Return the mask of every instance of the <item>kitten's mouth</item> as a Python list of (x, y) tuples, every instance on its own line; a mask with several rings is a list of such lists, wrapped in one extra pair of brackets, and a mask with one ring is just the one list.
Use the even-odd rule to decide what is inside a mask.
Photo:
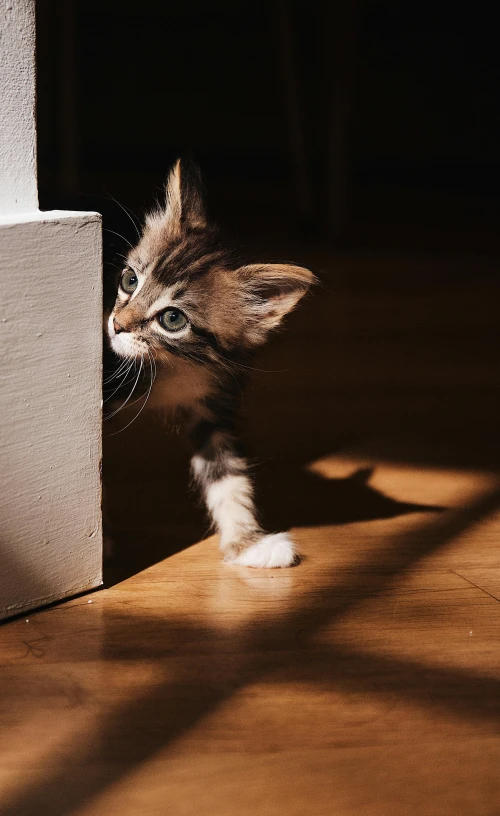
[(141, 343), (129, 332), (122, 331), (118, 333), (115, 331), (113, 323), (113, 316), (111, 315), (108, 321), (108, 335), (112, 349), (118, 356), (130, 359), (137, 359), (144, 355), (147, 351), (147, 347)]
[(118, 356), (130, 359), (138, 359), (147, 353), (147, 346), (138, 346), (137, 342), (130, 338), (129, 336), (120, 334), (110, 338), (111, 346), (113, 350)]
[(139, 342), (129, 333), (122, 333), (118, 334), (114, 333), (113, 335), (109, 334), (110, 344), (114, 352), (120, 357), (127, 358), (131, 360), (140, 358), (147, 354), (148, 349), (147, 346)]

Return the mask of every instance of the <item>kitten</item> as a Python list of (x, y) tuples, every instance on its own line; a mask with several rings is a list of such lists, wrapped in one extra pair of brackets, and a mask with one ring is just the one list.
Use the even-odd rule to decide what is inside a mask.
[(186, 422), (193, 448), (192, 473), (201, 490), (210, 516), (220, 536), (220, 548), (227, 563), (259, 568), (289, 567), (298, 560), (294, 544), (288, 533), (265, 534), (257, 520), (252, 484), (236, 435), (244, 373), (253, 353), (280, 324), (284, 316), (294, 308), (315, 279), (308, 269), (284, 264), (258, 264), (238, 266), (220, 242), (215, 228), (206, 219), (197, 171), (178, 161), (168, 177), (165, 204), (147, 217), (138, 245), (128, 253), (114, 306), (106, 325), (112, 349), (121, 358), (140, 360), (142, 365), (156, 367), (157, 374), (148, 405), (163, 411), (180, 411)]

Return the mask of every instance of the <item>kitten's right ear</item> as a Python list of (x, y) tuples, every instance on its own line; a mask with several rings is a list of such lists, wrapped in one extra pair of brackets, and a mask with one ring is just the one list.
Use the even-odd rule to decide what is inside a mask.
[(240, 290), (244, 295), (243, 308), (245, 318), (246, 340), (251, 345), (259, 345), (265, 341), (269, 332), (277, 328), (288, 313), (292, 311), (316, 280), (312, 272), (305, 268), (283, 263), (281, 264), (252, 264), (238, 268), (235, 272), (240, 285)]
[(203, 203), (201, 178), (199, 170), (193, 162), (178, 159), (169, 174), (165, 187), (165, 202), (164, 207), (157, 210), (147, 217), (146, 223), (149, 227), (166, 229), (171, 237), (178, 237), (184, 228), (202, 228), (206, 223), (205, 209)]

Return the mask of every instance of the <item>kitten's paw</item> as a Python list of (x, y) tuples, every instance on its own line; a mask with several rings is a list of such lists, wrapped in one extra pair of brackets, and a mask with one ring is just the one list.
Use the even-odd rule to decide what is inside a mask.
[(283, 568), (292, 566), (298, 562), (299, 558), (296, 551), (294, 543), (288, 534), (284, 533), (273, 534), (267, 535), (234, 556), (228, 554), (224, 562), (238, 565), (256, 568)]

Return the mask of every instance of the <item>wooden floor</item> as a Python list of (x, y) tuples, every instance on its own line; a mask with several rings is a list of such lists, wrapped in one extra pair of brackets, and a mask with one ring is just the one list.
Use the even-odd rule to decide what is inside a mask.
[(282, 335), (258, 360), (248, 398), (248, 445), (254, 460), (264, 517), (272, 530), (291, 526), (305, 558), (300, 566), (287, 571), (255, 571), (221, 565), (215, 538), (204, 539), (205, 521), (188, 491), (183, 442), (144, 416), (121, 434), (119, 422), (107, 431), (105, 463), (118, 546), (103, 590), (10, 622), (0, 628), (0, 816), (303, 816), (499, 816), (500, 808), (500, 508), (498, 289), (490, 282), (488, 261), (434, 257), (333, 254), (316, 250), (315, 268), (336, 270)]

